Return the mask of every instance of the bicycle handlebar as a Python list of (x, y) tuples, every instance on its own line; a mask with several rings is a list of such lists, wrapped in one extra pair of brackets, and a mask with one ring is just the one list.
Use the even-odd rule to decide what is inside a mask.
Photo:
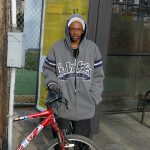
[[(51, 106), (53, 103), (58, 101), (58, 102), (62, 104), (63, 102), (68, 110), (68, 100), (63, 97), (62, 98), (62, 94), (56, 93), (55, 94), (53, 93), (54, 94), (52, 99), (52, 97), (50, 97), (48, 98), (45, 104), (46, 104), (46, 106), (51, 108)], [(55, 97), (54, 98), (54, 96), (55, 96)]]

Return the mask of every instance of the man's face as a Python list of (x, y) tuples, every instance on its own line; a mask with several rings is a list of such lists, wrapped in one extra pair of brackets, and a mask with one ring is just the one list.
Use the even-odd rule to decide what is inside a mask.
[(69, 27), (69, 31), (71, 38), (72, 41), (75, 42), (82, 40), (81, 39), (81, 37), (83, 33), (83, 28), (81, 24), (82, 23), (80, 23), (76, 21), (76, 22), (71, 23), (71, 25)]

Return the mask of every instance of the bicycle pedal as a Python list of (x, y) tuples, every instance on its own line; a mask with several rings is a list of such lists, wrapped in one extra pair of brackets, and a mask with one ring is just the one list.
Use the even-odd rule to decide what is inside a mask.
[(65, 148), (71, 148), (75, 146), (74, 144), (67, 144), (66, 143)]

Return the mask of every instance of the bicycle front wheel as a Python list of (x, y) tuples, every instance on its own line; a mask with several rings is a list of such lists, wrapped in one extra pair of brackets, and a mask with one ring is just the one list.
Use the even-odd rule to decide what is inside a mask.
[[(99, 150), (99, 149), (95, 143), (89, 139), (83, 136), (79, 135), (72, 134), (74, 135), (67, 135), (66, 138), (68, 140), (68, 144), (64, 147), (66, 147), (66, 150)], [(59, 144), (57, 139), (53, 139), (55, 140), (52, 140), (48, 148), (48, 150), (59, 150)]]

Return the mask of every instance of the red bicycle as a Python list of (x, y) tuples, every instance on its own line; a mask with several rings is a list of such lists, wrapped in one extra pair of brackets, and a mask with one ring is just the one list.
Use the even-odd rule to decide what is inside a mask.
[(89, 139), (83, 136), (74, 134), (66, 135), (65, 132), (60, 129), (57, 124), (56, 121), (57, 118), (55, 117), (53, 109), (51, 108), (51, 104), (57, 101), (61, 102), (59, 103), (65, 103), (65, 104), (67, 108), (67, 100), (66, 100), (63, 102), (62, 101), (57, 94), (56, 98), (55, 98), (51, 100), (47, 100), (46, 104), (47, 108), (48, 109), (43, 111), (30, 114), (23, 116), (21, 116), (13, 117), (13, 122), (17, 121), (21, 121), (29, 119), (39, 118), (43, 118), (44, 116), (44, 120), (27, 136), (25, 140), (23, 140), (17, 150), (22, 150), (28, 146), (29, 144), (36, 136), (38, 134), (42, 131), (42, 129), (48, 126), (49, 125), (56, 131), (57, 135), (58, 138), (54, 139), (51, 140), (50, 143), (47, 148), (49, 150), (97, 150), (99, 149), (95, 143)]

